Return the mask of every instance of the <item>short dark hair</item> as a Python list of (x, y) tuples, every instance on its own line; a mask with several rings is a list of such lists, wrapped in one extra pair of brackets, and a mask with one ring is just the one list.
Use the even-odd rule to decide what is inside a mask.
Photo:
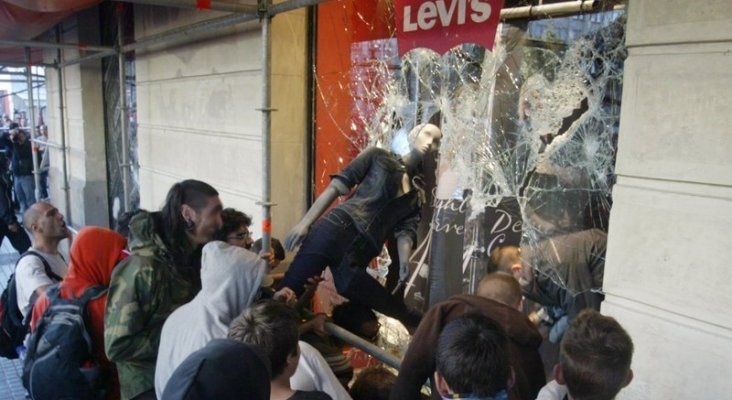
[(368, 367), (361, 371), (356, 378), (349, 391), (353, 400), (388, 400), (390, 395), (391, 390), (396, 381), (396, 376), (389, 370), (381, 366), (375, 367)]
[(465, 396), (478, 397), (494, 396), (501, 391), (505, 390), (510, 376), (510, 366), (508, 358), (508, 339), (502, 327), (496, 322), (485, 316), (477, 314), (468, 314), (460, 318), (452, 321), (445, 326), (439, 337), (436, 352), (436, 369), (455, 393)]
[(496, 248), (491, 252), (490, 257), (491, 271), (511, 273), (511, 265), (521, 262), (521, 254), (519, 246), (509, 245)]
[(275, 301), (266, 301), (255, 305), (246, 310), (231, 322), (229, 329), (228, 338), (244, 343), (257, 345), (264, 349), (271, 363), (273, 378), (279, 376), (284, 370), (288, 356), (295, 354), (298, 350), (299, 330), (299, 318), (297, 312), (292, 308), (282, 303)]
[[(284, 248), (279, 240), (275, 238), (270, 239), (271, 250), (273, 251), (275, 259), (280, 260), (280, 261), (285, 259), (285, 252)], [(262, 248), (262, 239), (260, 238), (255, 241), (252, 246), (252, 251), (256, 253), (260, 252)]]
[(630, 368), (634, 348), (631, 337), (614, 318), (605, 316), (592, 309), (585, 309), (571, 322), (564, 335), (560, 347), (560, 367), (569, 392), (573, 399), (580, 400), (608, 400), (613, 399), (625, 384)]
[(221, 214), (223, 225), (215, 235), (215, 240), (225, 241), (227, 240), (227, 236), (236, 231), (242, 226), (250, 227), (252, 221), (251, 217), (244, 213), (233, 208), (225, 208)]
[(378, 319), (375, 313), (367, 306), (357, 302), (349, 301), (349, 302), (335, 306), (332, 311), (332, 319), (335, 324), (363, 338), (370, 340), (372, 338), (367, 338), (361, 328), (364, 323), (371, 321), (377, 321)]
[(509, 306), (514, 307), (520, 303), (522, 299), (522, 291), (519, 283), (511, 274), (504, 272), (493, 272), (485, 275), (481, 280), (478, 286), (478, 295), (489, 299), (494, 300)]

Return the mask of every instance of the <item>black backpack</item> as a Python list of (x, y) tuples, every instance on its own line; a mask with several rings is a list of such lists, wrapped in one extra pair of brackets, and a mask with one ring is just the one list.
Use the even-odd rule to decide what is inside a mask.
[(29, 341), (23, 368), (23, 384), (32, 399), (52, 400), (57, 399), (100, 399), (104, 397), (104, 380), (94, 352), (94, 347), (86, 323), (86, 307), (88, 302), (106, 293), (107, 288), (103, 286), (94, 286), (86, 289), (79, 298), (65, 299), (59, 296), (59, 285), (54, 285), (45, 292), (50, 301), (48, 309), (44, 313)]
[[(23, 317), (19, 309), (17, 301), (17, 291), (15, 281), (15, 274), (13, 273), (8, 280), (7, 285), (0, 296), (0, 357), (11, 359), (18, 358), (17, 348), (21, 346), (25, 337), (29, 330), (29, 323), (32, 311), (30, 311), (25, 319)], [(57, 282), (63, 279), (55, 274), (46, 260), (43, 256), (36, 252), (29, 250), (21, 255), (16, 264), (24, 257), (29, 255), (33, 255), (39, 258), (43, 263), (46, 275)], [(35, 295), (30, 302), (31, 306), (31, 310), (35, 299)]]

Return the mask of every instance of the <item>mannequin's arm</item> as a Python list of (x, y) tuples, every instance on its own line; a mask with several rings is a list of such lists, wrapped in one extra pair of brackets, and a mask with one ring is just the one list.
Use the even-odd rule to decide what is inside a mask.
[(401, 282), (405, 282), (409, 276), (409, 259), (411, 255), (413, 246), (412, 238), (407, 235), (397, 237), (397, 247), (399, 259), (400, 270), (399, 281)]
[(303, 241), (308, 232), (311, 225), (315, 221), (324, 213), (337, 197), (347, 193), (348, 189), (344, 183), (337, 179), (333, 179), (329, 185), (324, 191), (316, 200), (299, 223), (292, 228), (285, 238), (284, 244), (287, 251), (292, 251)]

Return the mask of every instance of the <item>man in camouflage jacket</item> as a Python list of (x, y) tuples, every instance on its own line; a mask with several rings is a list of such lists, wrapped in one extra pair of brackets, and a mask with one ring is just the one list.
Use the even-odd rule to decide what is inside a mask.
[(122, 398), (132, 398), (154, 387), (154, 370), (161, 328), (166, 318), (179, 306), (191, 300), (198, 289), (195, 284), (182, 276), (176, 269), (168, 249), (159, 234), (155, 232), (154, 225), (155, 215), (151, 213), (140, 213), (132, 220), (130, 226), (130, 244), (131, 256), (127, 258), (116, 267), (111, 280), (105, 318), (105, 350), (110, 360), (117, 364), (121, 384)]
[[(154, 398), (154, 374), (161, 332), (165, 320), (175, 309), (191, 300), (200, 289), (200, 251), (203, 244), (211, 239), (213, 235), (221, 226), (221, 203), (217, 196), (210, 196), (206, 204), (193, 212), (182, 211), (185, 228), (178, 228), (186, 232), (180, 234), (184, 239), (174, 246), (175, 241), (170, 239), (168, 223), (160, 212), (151, 213), (143, 211), (133, 217), (129, 225), (129, 244), (130, 256), (115, 267), (109, 289), (105, 319), (105, 351), (109, 359), (117, 365), (122, 399), (145, 398)], [(189, 181), (185, 181), (175, 185), (184, 184)]]

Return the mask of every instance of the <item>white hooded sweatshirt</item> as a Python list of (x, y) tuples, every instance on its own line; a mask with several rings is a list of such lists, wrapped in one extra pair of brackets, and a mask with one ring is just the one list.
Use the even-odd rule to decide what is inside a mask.
[(244, 310), (250, 306), (266, 273), (267, 263), (254, 253), (240, 247), (232, 246), (220, 241), (214, 241), (205, 245), (202, 252), (201, 269), (201, 290), (193, 300), (175, 310), (167, 319), (162, 330), (155, 372), (155, 388), (157, 396), (161, 397), (167, 383), (176, 368), (192, 353), (202, 348), (214, 338), (227, 338), (230, 322)]

